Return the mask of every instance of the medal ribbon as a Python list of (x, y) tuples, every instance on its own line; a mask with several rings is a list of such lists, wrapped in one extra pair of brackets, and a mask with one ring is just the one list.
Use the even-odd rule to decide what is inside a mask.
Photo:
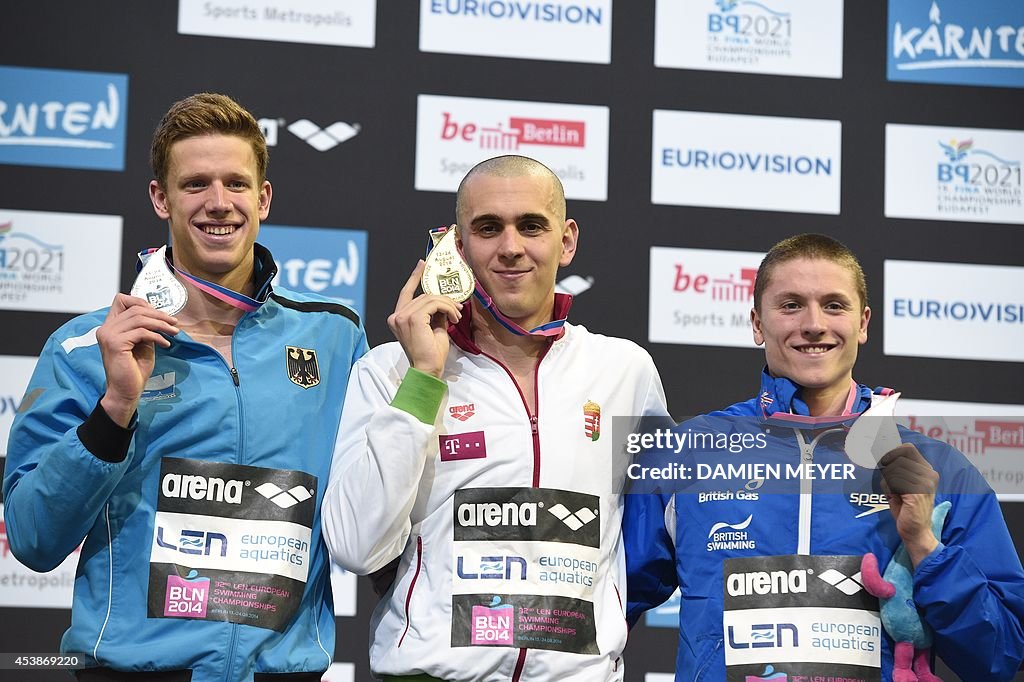
[[(524, 336), (556, 337), (561, 334), (567, 318), (563, 318), (545, 323), (530, 330), (526, 330), (501, 312), (494, 303), (492, 298), (477, 279), (474, 292), (474, 297), (502, 326), (515, 335)], [(430, 252), (433, 247), (446, 232), (449, 227), (444, 226), (430, 229), (426, 253)]]
[[(262, 302), (214, 283), (207, 281), (176, 268), (169, 260), (165, 258), (169, 269), (191, 283), (205, 293), (234, 307), (247, 312), (254, 312), (260, 308)], [(138, 273), (146, 260), (159, 248), (150, 248), (138, 253), (139, 262), (136, 267)]]

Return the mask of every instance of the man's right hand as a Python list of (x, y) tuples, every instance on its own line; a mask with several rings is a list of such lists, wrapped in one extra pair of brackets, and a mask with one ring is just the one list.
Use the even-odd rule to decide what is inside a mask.
[(155, 344), (165, 348), (170, 346), (170, 341), (161, 334), (172, 336), (179, 332), (176, 318), (153, 308), (143, 299), (119, 293), (115, 296), (105, 321), (95, 332), (100, 350), (106, 376), (106, 391), (100, 402), (110, 419), (123, 427), (127, 427), (135, 411), (143, 389), (153, 370), (155, 362)]
[(388, 317), (388, 325), (403, 348), (412, 367), (418, 370), (440, 378), (443, 371), (450, 345), (447, 329), (449, 323), (457, 323), (461, 318), (462, 304), (444, 296), (424, 294), (414, 297), (426, 264), (421, 259), (400, 292), (394, 313)]

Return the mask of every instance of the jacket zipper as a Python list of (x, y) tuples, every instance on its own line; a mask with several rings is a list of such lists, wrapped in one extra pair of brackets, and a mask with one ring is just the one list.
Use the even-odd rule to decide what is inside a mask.
[[(812, 482), (809, 477), (802, 476), (800, 480), (799, 510), (798, 517), (798, 542), (796, 554), (801, 555), (810, 555), (810, 547), (811, 516), (812, 508)], [(814, 459), (813, 453), (815, 441), (807, 443), (804, 438), (803, 434), (799, 429), (795, 429), (796, 437), (799, 445), (801, 465), (809, 465)]]
[[(191, 343), (208, 347), (228, 369), (235, 391), (238, 420), (238, 432), (239, 446), (236, 455), (236, 463), (241, 464), (243, 460), (243, 453), (245, 449), (245, 436), (243, 406), (241, 398), (239, 373), (234, 366), (229, 366), (223, 355), (213, 347), (190, 339)], [(237, 623), (230, 623), (231, 635), (227, 650), (229, 654), (225, 680), (233, 679), (234, 655), (237, 643), (239, 627)], [(231, 333), (231, 350), (232, 358), (235, 358), (235, 332)], [(240, 326), (245, 317), (250, 313), (246, 313), (240, 318), (235, 330)]]
[[(810, 477), (801, 477), (800, 484), (800, 495), (798, 525), (798, 536), (797, 555), (811, 555), (811, 539), (812, 493), (813, 483)], [(810, 465), (814, 460), (814, 450), (821, 438), (837, 430), (831, 427), (821, 432), (808, 443), (805, 438), (803, 432), (799, 429), (794, 429), (800, 452), (801, 466)]]
[[(499, 360), (481, 350), (481, 354), (493, 361), (506, 372), (515, 387), (520, 397), (530, 423), (532, 440), (533, 462), (532, 487), (537, 488), (540, 484), (540, 444), (538, 418), (530, 409), (521, 388), (510, 370)], [(549, 344), (538, 359), (534, 369), (534, 403), (539, 412), (539, 366), (552, 346)], [(512, 678), (512, 682), (520, 682), (528, 649), (520, 648), (516, 664)]]
[[(520, 386), (511, 372), (500, 360), (481, 350), (480, 354), (488, 358), (504, 370), (517, 390), (531, 426), (531, 430), (533, 453), (533, 464), (532, 487), (539, 487), (540, 481), (540, 446), (538, 417), (532, 413)], [(534, 370), (534, 402), (539, 409), (539, 367), (551, 346), (549, 345), (539, 357)]]

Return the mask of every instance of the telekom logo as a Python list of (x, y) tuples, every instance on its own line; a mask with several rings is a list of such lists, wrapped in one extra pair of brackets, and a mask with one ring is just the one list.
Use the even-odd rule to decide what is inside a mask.
[(9, 545), (6, 533), (5, 521), (0, 520), (0, 558), (6, 558), (10, 552)]
[(450, 112), (443, 112), (441, 140), (458, 140), (477, 144), (484, 149), (516, 150), (522, 145), (532, 145), (583, 148), (585, 144), (585, 122), (521, 117), (510, 117), (506, 124), (499, 122), (492, 126), (479, 125), (475, 123), (460, 123), (453, 118)]

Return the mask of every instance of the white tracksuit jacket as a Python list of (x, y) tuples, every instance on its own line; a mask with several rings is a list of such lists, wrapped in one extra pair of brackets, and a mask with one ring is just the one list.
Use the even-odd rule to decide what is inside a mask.
[[(376, 675), (427, 674), (450, 681), (622, 680), (621, 653), (626, 641), (624, 556), (621, 538), (621, 474), (624, 470), (623, 438), (641, 415), (667, 417), (661, 380), (648, 353), (630, 341), (593, 334), (580, 326), (566, 324), (564, 334), (552, 344), (536, 370), (537, 415), (533, 416), (506, 367), (478, 350), (460, 330), (469, 328), (466, 314), (453, 336), (443, 379), (448, 385), (438, 410), (435, 399), (423, 419), (435, 415), (432, 426), (391, 405), (409, 366), (398, 342), (373, 348), (353, 369), (323, 510), (324, 535), (336, 562), (359, 574), (371, 573), (401, 556), (396, 579), (371, 618), (371, 668)], [(406, 384), (421, 383), (426, 375), (411, 374)]]

